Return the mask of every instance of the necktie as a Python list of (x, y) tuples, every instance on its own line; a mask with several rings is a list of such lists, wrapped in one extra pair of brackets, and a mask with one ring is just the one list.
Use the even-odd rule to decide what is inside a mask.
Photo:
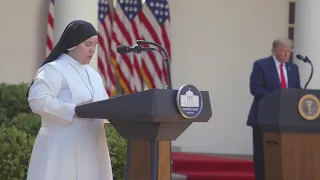
[(287, 88), (286, 82), (283, 69), (283, 64), (284, 63), (280, 64), (280, 74), (281, 84), (281, 88)]

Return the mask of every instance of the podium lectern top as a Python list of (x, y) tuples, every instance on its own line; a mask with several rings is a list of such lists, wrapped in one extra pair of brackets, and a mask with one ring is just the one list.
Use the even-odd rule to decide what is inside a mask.
[(289, 89), (281, 89), (271, 94), (266, 96), (260, 100), (259, 104), (258, 121), (258, 126), (265, 132), (300, 132), (313, 133), (315, 132), (320, 133), (320, 117), (319, 119), (320, 106), (318, 98), (320, 98), (320, 90)]
[(193, 122), (207, 122), (212, 115), (209, 94), (207, 91), (200, 91), (203, 99), (203, 106), (201, 112), (196, 118), (190, 119), (184, 118), (180, 113), (177, 107), (176, 98), (178, 90), (164, 89), (152, 89), (135, 93), (92, 103), (76, 107), (76, 112), (78, 117), (87, 118), (107, 119), (123, 137), (127, 139), (144, 140), (174, 140), (180, 136)]

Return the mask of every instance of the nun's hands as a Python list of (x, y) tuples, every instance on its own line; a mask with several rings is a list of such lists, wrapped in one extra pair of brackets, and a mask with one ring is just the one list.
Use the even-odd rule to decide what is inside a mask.
[(77, 106), (79, 106), (91, 103), (93, 102), (93, 99), (90, 99), (90, 100), (77, 104)]
[[(90, 100), (83, 102), (80, 103), (75, 106), (79, 106), (91, 103), (93, 102), (93, 99), (90, 99)], [(78, 117), (76, 113), (74, 115), (75, 118)]]

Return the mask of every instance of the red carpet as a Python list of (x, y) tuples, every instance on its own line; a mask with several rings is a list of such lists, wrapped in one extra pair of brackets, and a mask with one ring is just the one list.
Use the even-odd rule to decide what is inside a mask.
[(181, 174), (187, 176), (187, 180), (254, 180), (254, 176), (253, 161), (247, 160), (232, 159), (212, 156), (195, 154), (190, 153), (172, 152), (172, 158), (173, 162), (172, 169), (173, 173)]

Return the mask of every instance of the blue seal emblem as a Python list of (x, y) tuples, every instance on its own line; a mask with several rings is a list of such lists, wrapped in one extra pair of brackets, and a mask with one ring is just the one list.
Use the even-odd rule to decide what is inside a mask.
[(176, 99), (177, 106), (180, 113), (183, 117), (188, 118), (196, 118), (201, 112), (203, 105), (203, 101), (202, 96), (200, 92), (195, 86), (190, 84), (185, 84), (187, 85), (183, 85), (178, 91)]

